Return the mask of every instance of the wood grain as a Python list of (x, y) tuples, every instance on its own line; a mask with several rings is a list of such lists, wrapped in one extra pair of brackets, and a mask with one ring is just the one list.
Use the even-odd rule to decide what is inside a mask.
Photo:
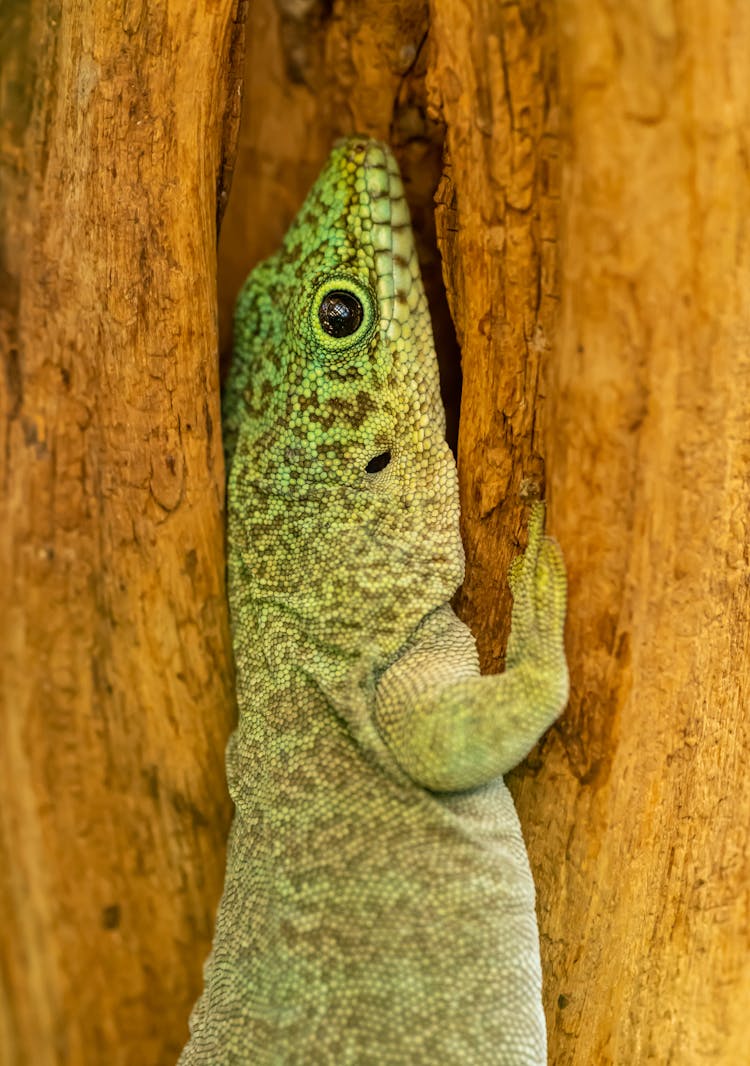
[(504, 569), (523, 480), (545, 477), (551, 528), (562, 542), (570, 570), (569, 654), (573, 684), (569, 711), (512, 779), (537, 885), (552, 1064), (737, 1063), (748, 1055), (743, 1011), (750, 1000), (750, 903), (748, 670), (748, 412), (750, 401), (750, 250), (747, 237), (750, 20), (737, 4), (695, 5), (515, 4), (498, 6), (433, 1), (436, 60), (427, 77), (444, 116), (450, 164), (437, 208), (446, 285), (462, 346), (464, 388), (458, 447), (469, 572), (458, 606), (478, 633), (485, 663), (494, 665), (503, 645)]
[(570, 708), (532, 767), (518, 781), (518, 800), (538, 883), (553, 1064), (734, 1064), (747, 1060), (747, 1007), (750, 1002), (750, 775), (749, 553), (750, 269), (748, 168), (750, 13), (742, 4), (607, 4), (560, 0), (558, 14), (563, 145), (560, 319), (548, 376), (547, 477), (553, 488), (553, 528), (563, 544), (571, 573), (568, 647), (573, 676)]
[(524, 502), (545, 494), (543, 429), (545, 390), (543, 379), (557, 308), (557, 234), (559, 194), (554, 8), (547, 0), (514, 4), (468, 4), (454, 0), (431, 0), (431, 58), (427, 81), (432, 105), (446, 126), (446, 169), (437, 197), (436, 214), (445, 285), (462, 352), (463, 384), (458, 456), (461, 493), (462, 531), (469, 565), (456, 608), (476, 634), (483, 668), (495, 672), (503, 665), (511, 603), (506, 574), (527, 514)]
[(37, 2), (4, 6), (0, 34), (2, 85), (2, 316), (0, 336), (5, 372), (0, 379), (0, 635), (2, 646), (2, 717), (0, 721), (0, 975), (0, 1060), (7, 1065), (172, 1063), (186, 1037), (186, 1014), (200, 987), (200, 958), (207, 953), (221, 881), (228, 810), (222, 752), (234, 710), (223, 579), (223, 483), (216, 347), (216, 193), (222, 162), (222, 123), (229, 106), (229, 56), (236, 15), (234, 2), (102, 5)]

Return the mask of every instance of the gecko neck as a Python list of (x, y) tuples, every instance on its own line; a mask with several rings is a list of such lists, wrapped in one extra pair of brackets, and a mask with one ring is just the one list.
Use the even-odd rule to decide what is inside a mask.
[(455, 511), (447, 510), (444, 527), (426, 535), (415, 505), (394, 498), (366, 499), (366, 519), (357, 514), (362, 498), (349, 494), (323, 500), (271, 496), (247, 484), (241, 508), (229, 506), (229, 594), (234, 632), (246, 638), (249, 631), (263, 654), (262, 664), (277, 675), (295, 661), (313, 677), (361, 679), (387, 667), (425, 615), (449, 600), (463, 577), (463, 553)]

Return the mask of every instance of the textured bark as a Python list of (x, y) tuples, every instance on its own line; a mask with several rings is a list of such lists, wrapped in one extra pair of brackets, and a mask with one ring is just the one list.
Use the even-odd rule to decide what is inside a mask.
[[(500, 669), (508, 632), (511, 600), (506, 577), (511, 558), (518, 552), (525, 501), (544, 494), (544, 392), (541, 377), (548, 354), (558, 299), (556, 287), (558, 164), (555, 40), (552, 4), (546, 1), (467, 5), (459, 0), (432, 0), (432, 60), (427, 78), (433, 106), (441, 114), (446, 128), (446, 170), (437, 198), (438, 231), (448, 297), (462, 352), (463, 386), (459, 440), (462, 528), (469, 566), (456, 608), (477, 635), (482, 665), (489, 670)], [(553, 485), (548, 485), (547, 499), (553, 498)]]
[(4, 369), (0, 382), (0, 617), (3, 710), (0, 720), (0, 1061), (9, 1064), (171, 1063), (186, 1035), (186, 1015), (200, 987), (200, 958), (207, 950), (221, 881), (228, 806), (222, 750), (233, 712), (223, 581), (223, 473), (219, 422), (215, 287), (216, 193), (230, 154), (222, 131), (224, 112), (231, 112), (232, 61), (239, 57), (235, 2), (107, 5), (40, 1), (5, 5), (0, 16), (1, 196), (0, 339)]
[[(739, 1062), (748, 1054), (744, 1012), (750, 999), (750, 903), (748, 668), (748, 410), (750, 406), (750, 250), (747, 237), (750, 20), (741, 5), (724, 1), (708, 7), (561, 2), (466, 6), (433, 2), (438, 61), (428, 77), (441, 99), (450, 164), (438, 206), (447, 288), (462, 348), (464, 383), (459, 449), (468, 574), (459, 605), (479, 636), (485, 662), (494, 666), (504, 637), (502, 580), (521, 486), (540, 480), (544, 455), (551, 527), (563, 544), (571, 575), (569, 653), (573, 683), (569, 711), (513, 779), (538, 889), (552, 1064)], [(560, 281), (556, 281), (556, 239), (561, 250)]]
[(520, 809), (539, 883), (552, 1063), (734, 1064), (747, 1060), (747, 1007), (750, 1002), (750, 747), (749, 563), (750, 468), (750, 277), (748, 143), (750, 124), (750, 11), (743, 3), (612, 4), (559, 0), (560, 90), (564, 135), (559, 328), (548, 377), (547, 476), (553, 491), (552, 525), (568, 558), (571, 583), (568, 647), (572, 670), (571, 707), (545, 747), (539, 772), (525, 775), (519, 789)]

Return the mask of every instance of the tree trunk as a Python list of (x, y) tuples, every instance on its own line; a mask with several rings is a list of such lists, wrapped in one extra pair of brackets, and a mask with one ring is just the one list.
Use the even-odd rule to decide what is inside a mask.
[(547, 472), (554, 501), (551, 526), (563, 544), (570, 570), (570, 615), (567, 644), (572, 670), (571, 706), (542, 753), (518, 781), (518, 799), (538, 883), (553, 1063), (582, 1065), (594, 1063), (731, 1064), (747, 1061), (747, 1009), (750, 1002), (750, 728), (749, 523), (750, 507), (750, 270), (748, 157), (750, 120), (750, 8), (724, 0), (702, 5), (604, 4), (560, 0), (558, 17), (563, 143), (560, 320), (548, 377)]
[(0, 378), (0, 636), (1, 640), (0, 801), (0, 1061), (9, 1065), (171, 1063), (186, 1037), (186, 1014), (200, 987), (200, 961), (208, 948), (222, 875), (228, 809), (222, 751), (234, 711), (223, 577), (223, 478), (216, 350), (216, 194), (225, 160), (223, 124), (234, 112), (232, 56), (237, 57), (236, 2), (111, 5), (20, 1), (4, 6), (0, 18), (0, 317), (4, 372)]
[[(745, 1051), (743, 1007), (750, 997), (748, 723), (748, 460), (750, 261), (747, 238), (750, 22), (741, 5), (724, 0), (701, 6), (557, 2), (251, 0), (241, 145), (219, 260), (221, 345), (227, 351), (233, 297), (250, 267), (275, 249), (336, 136), (359, 130), (389, 140), (402, 163), (432, 310), (451, 432), (455, 438), (460, 391), (456, 334), (462, 343), (463, 391), (458, 449), (468, 574), (457, 604), (477, 635), (485, 668), (501, 668), (510, 611), (505, 571), (522, 538), (525, 499), (543, 491), (570, 570), (569, 655), (573, 688), (569, 710), (512, 778), (537, 884), (550, 1049), (553, 1064), (741, 1062)], [(97, 28), (73, 1), (63, 18), (37, 10), (42, 59), (29, 113), (20, 91), (29, 62), (2, 66), (2, 89), (12, 120), (1, 172), (7, 211), (3, 317), (7, 349), (3, 538), (7, 581), (6, 721), (0, 749), (7, 792), (2, 805), (5, 935), (2, 972), (9, 974), (9, 1010), (0, 1014), (0, 1059), (15, 1063), (172, 1062), (199, 979), (221, 873), (226, 812), (221, 753), (229, 721), (219, 519), (221, 473), (211, 311), (213, 189), (220, 160), (220, 121), (233, 75), (227, 57), (232, 3), (196, 15), (184, 1), (167, 22), (130, 7), (119, 24)]]

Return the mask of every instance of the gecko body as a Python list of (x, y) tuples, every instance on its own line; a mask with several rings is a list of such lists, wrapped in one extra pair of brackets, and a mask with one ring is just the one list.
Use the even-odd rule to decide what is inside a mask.
[(180, 1066), (314, 1066), (539, 1065), (547, 1060), (534, 889), (515, 808), (501, 776), (523, 757), (564, 706), (568, 684), (562, 637), (566, 578), (559, 548), (543, 534), (543, 505), (532, 505), (528, 548), (510, 570), (514, 602), (505, 674), (481, 677), (473, 638), (448, 605), (464, 574), (455, 463), (447, 444), (429, 316), (399, 171), (387, 147), (361, 137), (338, 143), (276, 255), (252, 271), (237, 302), (234, 362), (223, 402), (228, 473), (228, 578), (240, 717), (227, 751), (227, 774), (235, 811), (213, 945)]

